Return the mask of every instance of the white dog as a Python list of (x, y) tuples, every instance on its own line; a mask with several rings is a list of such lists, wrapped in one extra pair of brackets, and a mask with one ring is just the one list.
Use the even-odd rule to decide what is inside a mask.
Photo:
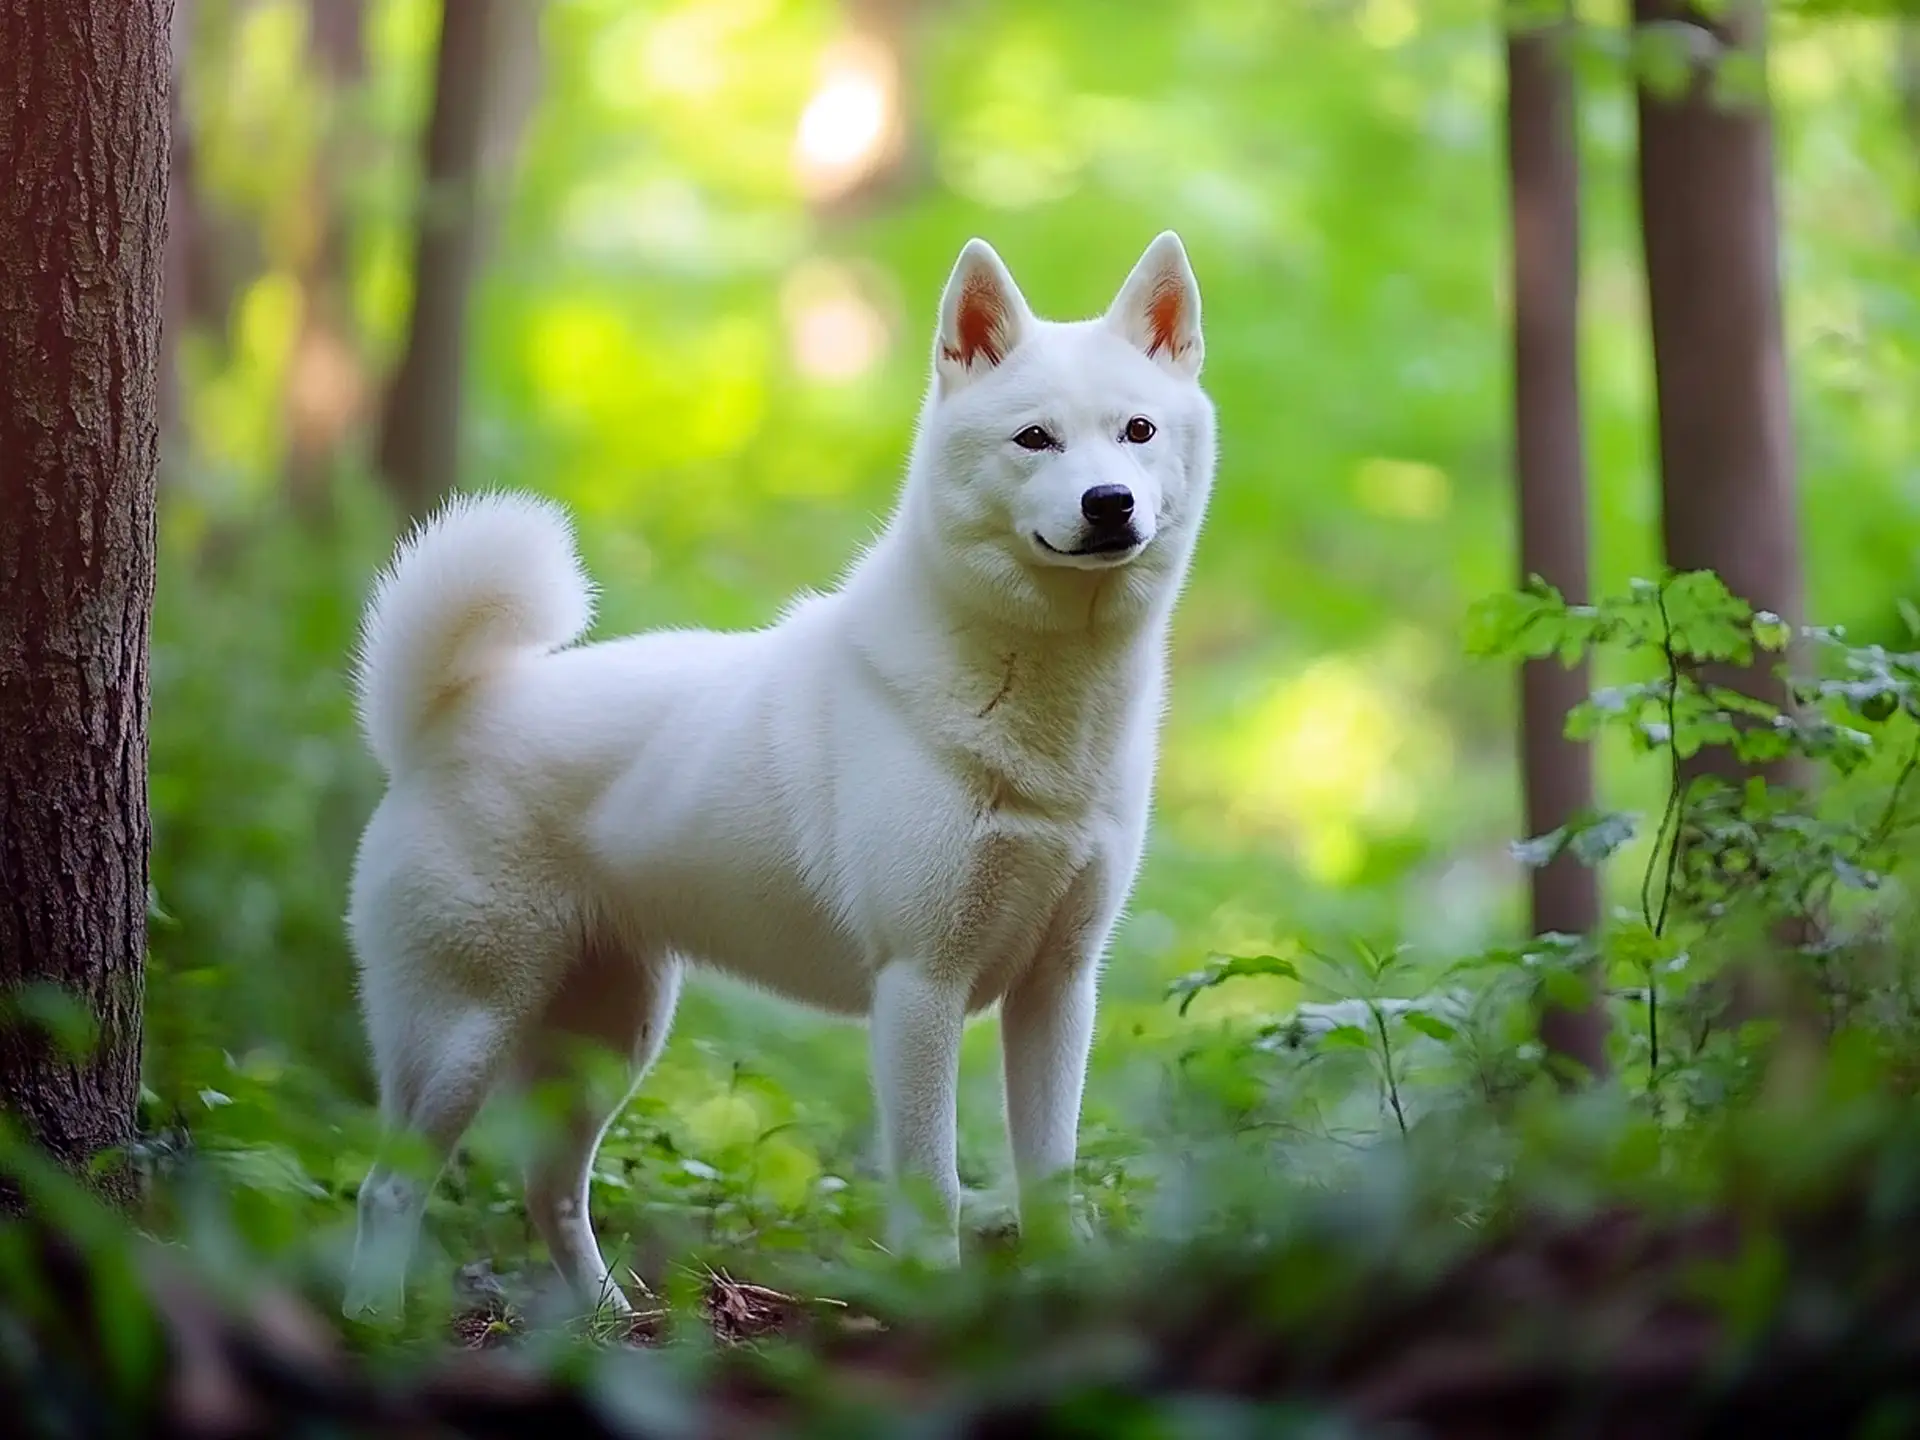
[[(1214, 412), (1201, 387), (1201, 300), (1181, 242), (1169, 231), (1152, 242), (1102, 319), (1064, 324), (1036, 319), (993, 249), (976, 239), (961, 251), (942, 300), (932, 374), (902, 495), (887, 529), (830, 594), (801, 598), (773, 627), (749, 633), (666, 632), (583, 646), (592, 600), (564, 514), (545, 502), (502, 494), (455, 500), (404, 544), (368, 607), (358, 677), (363, 728), (392, 785), (364, 832), (348, 913), (386, 1121), (448, 1152), (498, 1080), (558, 1081), (572, 1098), (564, 1130), (528, 1168), (528, 1208), (558, 1268), (584, 1302), (622, 1305), (589, 1224), (588, 1193), (595, 1148), (625, 1093), (596, 1096), (561, 1064), (568, 1043), (593, 1042), (624, 1057), (629, 1092), (666, 1040), (685, 964), (704, 964), (827, 1012), (867, 1017), (895, 1243), (947, 1264), (957, 1256), (956, 1089), (962, 1030), (969, 1014), (1000, 1004), (1010, 1139), (1026, 1225), (1064, 1218), (1102, 953), (1142, 856), (1165, 692), (1163, 651), (1215, 472)], [(362, 1184), (349, 1311), (398, 1311), (426, 1189), (383, 1161)]]

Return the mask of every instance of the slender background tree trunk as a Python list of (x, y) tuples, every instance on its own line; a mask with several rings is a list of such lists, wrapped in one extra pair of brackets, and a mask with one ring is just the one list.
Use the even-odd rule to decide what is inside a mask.
[[(139, 1076), (149, 830), (146, 798), (148, 643), (154, 572), (154, 498), (169, 140), (170, 0), (0, 0), (0, 311), (0, 801), (0, 986), (16, 1004), (0, 1031), (0, 1094), (11, 1121), (76, 1170), (133, 1138)], [(18, 1001), (58, 988), (90, 1012), (98, 1033), (85, 1055), (69, 1054), (19, 1017)], [(132, 1172), (119, 1166), (102, 1177), (108, 1190), (127, 1195)]]
[[(1633, 0), (1639, 47), (1666, 46), (1666, 54), (1646, 57), (1639, 89), (1639, 189), (1656, 384), (1665, 559), (1674, 571), (1712, 569), (1734, 594), (1795, 624), (1805, 619), (1790, 403), (1780, 289), (1773, 139), (1764, 85), (1765, 5), (1756, 0), (1705, 9), (1668, 0)], [(1783, 1021), (1783, 1039), (1772, 1074), (1781, 1084), (1798, 1087), (1824, 1044), (1818, 1002), (1790, 952), (1806, 940), (1806, 925), (1792, 921), (1772, 935), (1774, 958), (1756, 956), (1729, 967), (1729, 1006), (1734, 1018), (1768, 1014)], [(1790, 760), (1748, 769), (1727, 746), (1710, 746), (1682, 762), (1682, 783), (1713, 776), (1738, 785), (1755, 772), (1772, 785), (1804, 783), (1804, 767)], [(1696, 676), (1704, 684), (1727, 686), (1785, 709), (1792, 700), (1775, 656), (1762, 654), (1749, 666), (1701, 665)], [(1680, 83), (1660, 85), (1663, 70)]]
[[(1664, 0), (1634, 0), (1634, 17), (1643, 37), (1684, 48), (1697, 59), (1683, 87), (1673, 95), (1643, 80), (1639, 93), (1639, 186), (1657, 397), (1663, 533), (1667, 563), (1678, 570), (1713, 568), (1735, 594), (1794, 622), (1802, 618), (1803, 596), (1790, 409), (1780, 298), (1772, 132), (1764, 95), (1753, 92), (1764, 43), (1764, 6), (1741, 0), (1712, 21), (1697, 7)], [(1749, 671), (1726, 671), (1705, 677), (1784, 705), (1786, 692), (1765, 661)], [(1700, 766), (1733, 775), (1733, 757), (1723, 750), (1702, 756)]]
[(879, 146), (860, 173), (832, 183), (808, 197), (817, 215), (832, 222), (851, 222), (907, 200), (931, 175), (926, 107), (928, 99), (922, 76), (921, 52), (929, 7), (925, 0), (842, 0), (841, 9), (848, 35), (884, 54), (894, 112)]
[(325, 524), (332, 519), (334, 468), (342, 445), (361, 413), (365, 385), (361, 353), (353, 322), (350, 288), (351, 214), (345, 194), (346, 178), (366, 144), (363, 127), (350, 123), (365, 79), (364, 0), (308, 0), (308, 52), (325, 87), (322, 132), (311, 173), (305, 178), (305, 222), (298, 270), (301, 288), (301, 317), (287, 378), (285, 488), (291, 506), (308, 523)]
[(457, 485), (464, 380), (467, 307), (478, 248), (479, 161), (486, 133), (486, 92), (497, 40), (499, 0), (445, 0), (437, 49), (432, 109), (425, 137), (413, 268), (413, 305), (404, 351), (388, 394), (378, 457), (379, 467), (400, 506), (411, 515), (420, 515)]
[[(1585, 459), (1579, 380), (1579, 170), (1576, 102), (1569, 49), (1574, 23), (1565, 17), (1546, 24), (1515, 20), (1508, 36), (1508, 147), (1512, 240), (1514, 462), (1518, 499), (1522, 580), (1537, 574), (1560, 589), (1570, 603), (1586, 603), (1588, 584)], [(1566, 716), (1589, 692), (1587, 662), (1569, 668), (1550, 658), (1531, 661), (1522, 670), (1521, 738), (1527, 834), (1536, 837), (1560, 827), (1594, 804), (1590, 747), (1565, 736)], [(1600, 921), (1597, 875), (1565, 852), (1530, 877), (1533, 933), (1591, 934)], [(1606, 1072), (1607, 1016), (1597, 983), (1591, 1003), (1576, 1009), (1548, 1005), (1540, 1020), (1541, 1038), (1549, 1053), (1598, 1075)]]

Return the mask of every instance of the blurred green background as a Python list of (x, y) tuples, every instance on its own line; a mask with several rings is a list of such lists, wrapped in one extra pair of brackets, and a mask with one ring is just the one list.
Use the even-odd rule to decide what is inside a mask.
[[(1089, 1168), (1125, 1207), (1124, 1173), (1196, 1026), (1276, 999), (1261, 983), (1204, 995), (1183, 1021), (1163, 999), (1168, 980), (1219, 952), (1280, 954), (1349, 934), (1446, 957), (1517, 936), (1522, 920), (1511, 671), (1465, 660), (1458, 625), (1470, 600), (1513, 582), (1501, 36), (1488, 6), (1463, 0), (972, 0), (922, 5), (796, 0), (528, 0), (487, 86), (482, 249), (468, 328), (463, 483), (534, 488), (572, 506), (603, 598), (600, 629), (765, 623), (797, 588), (828, 584), (889, 508), (923, 384), (938, 287), (966, 237), (989, 238), (1043, 315), (1096, 313), (1157, 230), (1179, 229), (1200, 279), (1222, 458), (1212, 513), (1177, 627), (1171, 715), (1149, 863), (1113, 953), (1088, 1108)], [(364, 0), (364, 68), (343, 81), (314, 56), (315, 0), (198, 0), (183, 9), (180, 92), (209, 303), (170, 339), (178, 396), (165, 443), (152, 714), (156, 899), (147, 1056), (150, 1117), (183, 1124), (250, 1187), (313, 1202), (261, 1210), (261, 1224), (339, 1223), (366, 1158), (369, 1091), (340, 917), (353, 846), (379, 785), (354, 731), (345, 672), (361, 600), (400, 523), (369, 465), (382, 390), (406, 332), (413, 207), (440, 6), (430, 0)], [(1920, 354), (1920, 153), (1910, 47), (1896, 21), (1781, 19), (1774, 38), (1787, 309), (1812, 618), (1891, 637), (1920, 544), (1914, 393)], [(868, 1113), (860, 1032), (706, 987), (689, 999), (668, 1055), (612, 1138), (597, 1200), (747, 1224), (759, 1239), (817, 1223), (864, 1161)], [(1614, 25), (1593, 29), (1582, 57), (1586, 227), (1585, 354), (1597, 588), (1655, 570), (1659, 504), (1632, 169), (1633, 104)], [(998, 1170), (991, 1020), (969, 1035), (965, 1170), (982, 1184)], [(442, 1195), (447, 1216), (489, 1193), (502, 1248), (520, 1231), (513, 1189), (483, 1159), (507, 1115)], [(1623, 750), (1601, 756), (1606, 797), (1644, 808), (1654, 780)], [(324, 225), (342, 236), (338, 305), (324, 316), (312, 256)]]

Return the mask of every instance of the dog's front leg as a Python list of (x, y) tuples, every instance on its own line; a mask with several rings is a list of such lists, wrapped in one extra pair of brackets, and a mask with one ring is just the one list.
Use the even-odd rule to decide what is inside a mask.
[(1098, 969), (1091, 959), (1079, 956), (1045, 956), (1005, 997), (1000, 1008), (1008, 1129), (1019, 1189), (1022, 1233), (1030, 1241), (1058, 1243), (1070, 1237), (1072, 1181), (1076, 1155), (1077, 1130), (1093, 1030)]
[(877, 977), (871, 1014), (873, 1079), (880, 1118), (885, 1163), (893, 1190), (889, 1213), (889, 1244), (898, 1253), (913, 1253), (934, 1264), (957, 1264), (960, 1191), (957, 1170), (957, 1098), (960, 1049), (968, 996), (965, 988), (933, 976), (913, 961), (898, 961), (887, 965)]

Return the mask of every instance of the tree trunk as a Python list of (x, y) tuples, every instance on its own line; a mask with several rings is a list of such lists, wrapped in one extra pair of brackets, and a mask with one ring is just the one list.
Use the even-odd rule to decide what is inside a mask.
[[(1585, 467), (1579, 381), (1579, 173), (1577, 119), (1570, 54), (1572, 22), (1569, 16), (1544, 26), (1515, 24), (1508, 36), (1508, 150), (1512, 227), (1513, 419), (1522, 580), (1536, 574), (1557, 587), (1570, 603), (1586, 603), (1588, 582)], [(1590, 747), (1565, 736), (1567, 714), (1588, 694), (1589, 674), (1585, 660), (1570, 668), (1549, 657), (1528, 662), (1521, 672), (1521, 738), (1527, 834), (1537, 836), (1559, 828), (1594, 804)], [(1565, 850), (1549, 865), (1531, 873), (1531, 916), (1533, 933), (1592, 934), (1600, 920), (1597, 876)], [(1598, 1075), (1606, 1073), (1607, 1017), (1596, 977), (1589, 977), (1594, 996), (1579, 1009), (1548, 1005), (1540, 1018), (1541, 1039), (1549, 1054)]]
[[(1778, 272), (1778, 226), (1771, 127), (1764, 87), (1765, 6), (1757, 0), (1704, 9), (1670, 0), (1634, 0), (1635, 33), (1645, 43), (1672, 45), (1668, 59), (1686, 56), (1682, 83), (1663, 87), (1642, 78), (1639, 88), (1639, 189), (1656, 385), (1665, 559), (1674, 571), (1713, 569), (1734, 594), (1795, 624), (1804, 614), (1789, 393)], [(1823, 1044), (1817, 1003), (1795, 966), (1749, 958), (1729, 968), (1732, 1016), (1772, 1015), (1783, 1022), (1783, 1043), (1771, 1074), (1779, 1085), (1799, 1086)], [(1803, 783), (1805, 767), (1791, 759), (1749, 770), (1728, 745), (1704, 746), (1681, 764), (1682, 784), (1709, 777), (1740, 785), (1753, 772), (1775, 785)], [(1701, 665), (1695, 673), (1701, 684), (1726, 686), (1785, 709), (1792, 699), (1773, 656), (1760, 655), (1751, 666)], [(1807, 939), (1807, 925), (1791, 919), (1777, 927), (1773, 939), (1784, 956)]]
[[(1893, 60), (1894, 82), (1910, 160), (1920, 155), (1920, 19), (1904, 16), (1897, 21), (1897, 38)], [(1909, 225), (1920, 219), (1920, 181), (1910, 164), (1906, 173)]]
[[(158, 385), (168, 174), (170, 0), (0, 0), (0, 260), (0, 642), (0, 986), (13, 1004), (0, 1032), (0, 1088), (11, 1122), (75, 1170), (132, 1141), (139, 1079), (149, 831), (146, 799), (148, 638), (154, 576)], [(69, 1051), (22, 1018), (56, 989), (85, 1007), (97, 1031), (89, 1048)], [(113, 1165), (100, 1182), (122, 1199), (132, 1193), (132, 1170)]]
[[(1711, 21), (1699, 8), (1667, 0), (1634, 0), (1634, 21), (1688, 45), (1695, 59), (1682, 90), (1665, 95), (1643, 81), (1639, 91), (1639, 187), (1656, 382), (1665, 559), (1676, 570), (1712, 568), (1737, 596), (1795, 622), (1803, 607), (1791, 423), (1779, 287), (1771, 125), (1763, 94), (1716, 93), (1716, 77), (1739, 79), (1735, 59), (1757, 68), (1763, 56), (1764, 6), (1743, 0)], [(1703, 676), (1783, 706), (1787, 690), (1765, 660), (1751, 669)], [(1730, 776), (1738, 771), (1730, 753), (1719, 749), (1702, 757), (1701, 766)]]
[(445, 0), (437, 52), (432, 109), (425, 137), (413, 267), (413, 305), (404, 351), (387, 398), (378, 464), (398, 503), (416, 517), (457, 486), (465, 356), (466, 313), (479, 241), (479, 158), (485, 134), (485, 101), (500, 0)]
[(333, 519), (333, 470), (341, 445), (361, 415), (365, 389), (361, 353), (353, 323), (349, 291), (350, 216), (341, 192), (343, 176), (362, 159), (363, 138), (344, 120), (365, 77), (364, 0), (309, 0), (308, 51), (327, 86), (322, 132), (311, 173), (304, 180), (305, 225), (298, 267), (301, 290), (301, 318), (287, 375), (285, 489), (293, 511), (310, 525), (324, 525)]
[(852, 223), (902, 201), (927, 182), (931, 174), (925, 87), (919, 83), (926, 0), (842, 0), (841, 8), (847, 29), (847, 38), (869, 48), (870, 63), (880, 66), (873, 79), (883, 80), (894, 110), (874, 152), (854, 174), (811, 175), (803, 171), (801, 179), (815, 213), (831, 223)]
[(511, 175), (518, 166), (521, 147), (530, 120), (539, 103), (545, 79), (540, 39), (544, 0), (523, 0), (497, 6), (489, 39), (491, 66), (487, 87), (479, 164), (484, 176)]

